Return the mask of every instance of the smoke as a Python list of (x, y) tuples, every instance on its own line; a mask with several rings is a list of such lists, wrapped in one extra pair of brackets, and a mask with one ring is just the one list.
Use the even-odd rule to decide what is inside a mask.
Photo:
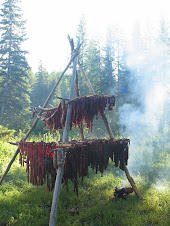
[[(126, 65), (130, 71), (130, 79), (129, 90), (130, 94), (129, 99), (135, 101), (123, 104), (119, 109), (120, 119), (119, 117), (120, 132), (124, 137), (128, 137), (131, 141), (130, 150), (129, 168), (133, 171), (137, 171), (145, 169), (149, 172), (153, 166), (157, 166), (166, 165), (165, 162), (167, 160), (168, 152), (170, 149), (169, 131), (170, 127), (170, 103), (169, 99), (170, 83), (170, 48), (166, 43), (147, 37), (147, 40), (136, 44), (136, 39), (131, 40), (128, 44)], [(159, 171), (158, 177), (163, 175), (163, 171)]]

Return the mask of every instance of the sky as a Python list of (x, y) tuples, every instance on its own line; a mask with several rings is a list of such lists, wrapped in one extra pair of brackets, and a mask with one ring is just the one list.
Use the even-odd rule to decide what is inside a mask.
[(84, 15), (86, 20), (86, 25), (88, 37), (94, 39), (101, 40), (105, 38), (108, 27), (113, 27), (118, 25), (129, 36), (134, 24), (139, 21), (147, 26), (148, 21), (152, 21), (152, 23), (156, 23), (160, 17), (164, 16), (170, 20), (169, 12), (169, 0), (116, 0), (118, 1), (112, 0), (71, 0), (73, 1), (65, 0), (22, 0), (20, 5), (23, 12), (23, 19), (27, 21), (26, 30), (28, 39), (23, 46), (29, 53), (27, 56), (28, 62), (34, 73), (37, 71), (41, 60), (43, 65), (47, 70), (48, 72), (57, 71), (63, 71), (67, 64), (70, 56), (70, 48), (67, 36), (69, 33), (70, 37), (75, 37), (76, 31), (82, 15)]

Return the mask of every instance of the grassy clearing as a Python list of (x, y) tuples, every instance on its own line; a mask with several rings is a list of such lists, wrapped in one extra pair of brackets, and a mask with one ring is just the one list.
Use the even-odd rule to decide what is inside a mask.
[[(77, 197), (73, 190), (73, 183), (69, 181), (69, 191), (67, 191), (66, 186), (62, 185), (59, 203), (57, 225), (60, 226), (69, 226), (90, 225), (94, 226), (101, 225), (149, 225), (170, 225), (170, 214), (169, 210), (170, 202), (170, 188), (167, 183), (149, 183), (148, 179), (144, 176), (139, 176), (134, 179), (145, 200), (141, 202), (133, 192), (126, 200), (113, 201), (114, 188), (128, 185), (127, 179), (124, 177), (124, 173), (110, 163), (102, 178), (100, 173), (96, 175), (90, 168), (90, 178), (85, 178), (83, 183), (79, 179), (79, 196)], [(33, 186), (27, 183), (25, 168), (19, 166), (17, 159), (0, 187), (0, 226), (11, 225), (48, 225), (50, 216), (50, 211), (53, 193), (46, 192), (46, 185), (40, 186)], [(3, 171), (16, 149), (17, 148), (5, 143), (1, 144), (1, 161), (0, 159), (1, 174), (2, 176)], [(70, 209), (77, 210), (76, 214), (70, 213)]]

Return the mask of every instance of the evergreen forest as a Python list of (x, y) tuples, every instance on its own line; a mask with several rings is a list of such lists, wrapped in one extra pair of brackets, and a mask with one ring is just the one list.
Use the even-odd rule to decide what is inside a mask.
[[(82, 17), (78, 26), (75, 38), (76, 42), (80, 39), (82, 45), (79, 58), (83, 68), (87, 75), (91, 83), (96, 94), (101, 95), (112, 94), (116, 96), (116, 106), (111, 116), (108, 116), (112, 126), (115, 135), (120, 135), (120, 129), (124, 127), (121, 122), (121, 117), (120, 110), (122, 106), (132, 106), (136, 109), (145, 108), (145, 101), (141, 102), (142, 94), (144, 99), (147, 99), (145, 89), (141, 95), (145, 79), (148, 84), (153, 77), (154, 82), (167, 79), (166, 74), (169, 68), (164, 68), (163, 72), (161, 66), (153, 69), (159, 56), (160, 66), (163, 60), (167, 64), (169, 57), (169, 53), (170, 43), (168, 25), (164, 19), (160, 19), (160, 23), (158, 27), (157, 36), (151, 34), (147, 41), (146, 33), (140, 29), (140, 24), (134, 28), (133, 39), (133, 48), (129, 50), (127, 41), (118, 28), (113, 30), (109, 29), (106, 36), (105, 42), (101, 43), (95, 40), (90, 40), (86, 31), (86, 25), (85, 18)], [(44, 67), (42, 62), (40, 62), (38, 70), (35, 74), (32, 72), (31, 67), (28, 63), (26, 57), (29, 50), (23, 50), (21, 46), (24, 41), (28, 38), (25, 29), (25, 21), (22, 20), (22, 10), (17, 6), (18, 0), (6, 0), (2, 5), (0, 17), (0, 23), (1, 27), (0, 34), (0, 97), (0, 108), (1, 112), (0, 123), (1, 125), (10, 129), (15, 129), (17, 133), (20, 130), (27, 130), (31, 124), (31, 115), (33, 107), (42, 106), (48, 95), (61, 74), (63, 71), (56, 71), (49, 73)], [(50, 107), (59, 104), (55, 96), (68, 98), (70, 85), (71, 70), (69, 70), (62, 80), (57, 89), (55, 94), (50, 103)], [(79, 76), (80, 94), (82, 96), (90, 94), (81, 75)], [(36, 133), (44, 133), (42, 124), (33, 131)], [(155, 55), (155, 48), (159, 49), (157, 55)], [(99, 133), (94, 128), (94, 132)], [(149, 44), (153, 41), (153, 45)], [(161, 121), (160, 123), (166, 123)]]
[[(77, 26), (75, 34), (69, 34), (74, 39), (75, 47), (80, 40), (81, 45), (79, 57), (80, 63), (97, 95), (104, 95), (111, 94), (115, 96), (116, 103), (112, 112), (105, 111), (110, 126), (116, 139), (123, 138), (129, 138), (131, 142), (129, 152), (129, 168), (135, 178), (137, 185), (146, 198), (142, 205), (134, 194), (127, 201), (121, 200), (116, 203), (112, 201), (114, 187), (126, 185), (124, 173), (110, 165), (102, 176), (96, 174), (90, 169), (90, 179), (86, 178), (82, 185), (79, 179), (80, 194), (77, 198), (73, 191), (73, 185), (69, 181), (69, 192), (64, 188), (61, 192), (61, 200), (59, 206), (59, 212), (58, 225), (165, 225), (169, 225), (169, 207), (170, 201), (168, 196), (170, 189), (169, 185), (170, 149), (170, 105), (169, 101), (170, 89), (170, 26), (164, 17), (160, 19), (155, 29), (148, 32), (139, 22), (135, 25), (130, 39), (117, 27), (108, 28), (105, 39), (101, 41), (89, 37), (86, 25), (86, 18), (82, 16)], [(2, 176), (10, 160), (15, 152), (15, 146), (11, 146), (9, 142), (19, 142), (24, 137), (36, 118), (33, 109), (43, 105), (63, 71), (48, 72), (40, 60), (37, 72), (34, 73), (26, 58), (30, 49), (23, 49), (23, 44), (28, 38), (26, 30), (26, 23), (23, 19), (23, 12), (19, 5), (20, 0), (2, 0), (0, 11), (0, 176)], [(2, 208), (2, 215), (0, 212), (0, 225), (48, 225), (52, 197), (52, 193), (46, 193), (44, 185), (39, 188), (27, 183), (24, 167), (18, 167), (18, 156), (12, 167), (0, 188), (0, 208)], [(51, 132), (48, 126), (44, 126), (44, 122), (39, 119), (28, 140), (33, 141), (57, 142), (63, 138), (63, 129)], [(71, 82), (73, 65), (71, 65), (59, 84), (47, 107), (51, 108), (59, 105), (61, 98), (69, 99), (70, 86)], [(92, 132), (87, 127), (85, 122), (83, 124), (85, 138), (110, 138), (99, 114), (98, 119), (94, 119)], [(87, 96), (91, 95), (78, 66), (77, 71), (80, 92), (80, 96)], [(69, 134), (69, 139), (81, 140), (80, 130), (73, 127)], [(70, 214), (70, 208), (78, 208), (78, 214)], [(68, 54), (68, 60), (64, 63), (67, 65), (71, 56), (71, 50)]]

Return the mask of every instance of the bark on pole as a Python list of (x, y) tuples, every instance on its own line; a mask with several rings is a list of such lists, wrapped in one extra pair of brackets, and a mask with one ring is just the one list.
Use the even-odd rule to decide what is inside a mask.
[[(95, 95), (95, 93), (88, 78), (85, 73), (81, 65), (79, 60), (78, 59), (78, 64), (81, 72), (83, 76), (90, 91), (92, 95)], [(109, 124), (107, 119), (105, 115), (105, 113), (102, 118), (106, 127), (107, 130), (111, 139), (114, 139), (114, 136)]]
[(124, 168), (126, 176), (134, 191), (139, 198), (139, 199), (144, 200), (145, 199), (137, 188), (132, 177), (130, 175), (128, 169), (126, 165), (124, 165)]
[[(45, 102), (43, 106), (44, 109), (47, 105), (49, 101), (53, 94), (54, 94), (55, 90), (60, 82), (63, 76), (67, 70), (74, 59), (76, 55), (77, 54), (73, 54), (68, 64), (65, 69), (62, 73), (60, 77), (54, 86), (48, 97)], [(8, 166), (2, 177), (0, 181), (0, 186), (3, 181), (6, 175), (10, 169), (17, 156), (19, 152), (19, 148), (18, 148), (15, 153), (13, 157), (8, 165)], [(24, 138), (21, 140), (24, 140), (25, 141), (28, 137), (37, 123), (39, 119), (37, 117), (34, 122)], [(43, 111), (40, 111), (39, 115), (41, 115)]]
[[(78, 81), (78, 74), (76, 70), (75, 86), (76, 96), (76, 97), (80, 97), (80, 93)], [(84, 135), (82, 123), (81, 122), (80, 129), (80, 135), (82, 140), (84, 140)]]
[[(65, 154), (63, 150), (62, 153), (62, 159), (63, 159), (61, 167), (58, 168), (57, 173), (56, 179), (53, 196), (51, 212), (49, 226), (55, 226), (56, 224), (57, 218), (57, 214), (59, 198), (61, 186), (62, 179), (64, 167), (65, 159)], [(71, 118), (72, 108), (72, 103), (70, 103), (69, 105), (68, 103), (68, 108), (66, 117), (66, 121), (64, 130), (63, 135), (63, 143), (67, 143), (68, 139), (69, 130)], [(78, 57), (76, 56), (74, 60), (73, 67), (73, 72), (71, 84), (69, 100), (73, 99), (73, 95), (75, 80), (76, 71), (77, 61)]]

